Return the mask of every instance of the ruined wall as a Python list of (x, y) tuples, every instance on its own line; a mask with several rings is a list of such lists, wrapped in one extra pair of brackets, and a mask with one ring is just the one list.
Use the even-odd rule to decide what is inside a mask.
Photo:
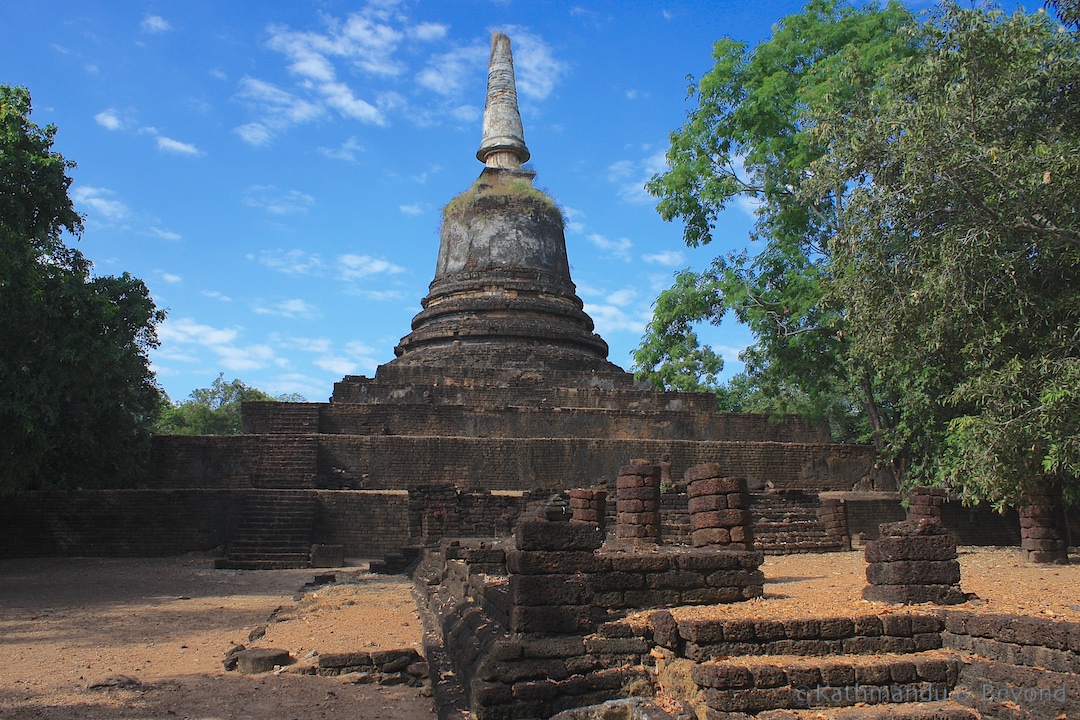
[(750, 482), (771, 482), (779, 488), (848, 490), (872, 473), (873, 449), (865, 446), (768, 443), (664, 441), (575, 438), (543, 438), (521, 439), (442, 437), (321, 436), (319, 448), (319, 475), (331, 476), (337, 467), (359, 477), (366, 476), (364, 488), (394, 488), (450, 482), (463, 487), (480, 487), (493, 490), (510, 490), (540, 487), (587, 487), (602, 479), (613, 479), (618, 469), (631, 458), (658, 458), (664, 453), (671, 453), (671, 477), (680, 477), (688, 466), (708, 462), (721, 463), (730, 474), (747, 477)]
[(157, 488), (284, 488), (301, 489), (314, 487), (317, 467), (317, 435), (278, 435), (202, 436), (160, 435), (153, 438), (151, 449), (151, 467), (148, 484)]
[(409, 497), (406, 491), (335, 491), (315, 490), (318, 500), (317, 518), (314, 538), (316, 543), (345, 546), (345, 557), (375, 558), (400, 549), (409, 543), (408, 509)]
[[(105, 490), (27, 493), (5, 497), (0, 506), (0, 557), (87, 556), (163, 556), (216, 550), (228, 543), (249, 494), (258, 490), (224, 489), (174, 489), (170, 490)], [(314, 539), (318, 543), (345, 546), (347, 557), (374, 558), (408, 544), (407, 496), (405, 492), (310, 491), (319, 499)]]
[(530, 407), (521, 398), (499, 397), (505, 393), (491, 393), (494, 397), (482, 398), (469, 405), (413, 404), (389, 404), (243, 403), (244, 432), (248, 434), (281, 433), (285, 434), (320, 433), (358, 435), (388, 435), (498, 437), (588, 437), (621, 439), (642, 438), (677, 440), (763, 441), (816, 443), (829, 441), (827, 430), (807, 425), (798, 418), (787, 418), (781, 423), (772, 422), (767, 415), (716, 413), (712, 408), (689, 411), (667, 408), (551, 407), (549, 398)]
[(207, 551), (222, 545), (228, 540), (245, 495), (242, 490), (108, 490), (26, 493), (5, 497), (0, 506), (0, 557), (77, 556), (163, 556), (195, 551)]

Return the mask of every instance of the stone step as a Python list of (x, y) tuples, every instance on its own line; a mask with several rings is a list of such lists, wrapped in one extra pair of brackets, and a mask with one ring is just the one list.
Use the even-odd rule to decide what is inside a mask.
[[(984, 717), (974, 710), (951, 700), (927, 703), (903, 703), (830, 709), (827, 717), (831, 720), (979, 720)], [(822, 720), (823, 716), (821, 710), (801, 710), (799, 711), (780, 711), (780, 713), (764, 713), (756, 717), (762, 720)]]
[(713, 660), (695, 665), (691, 671), (691, 678), (703, 691), (705, 704), (713, 710), (721, 712), (760, 712), (772, 710), (851, 707), (858, 704), (871, 707), (903, 703), (939, 703), (949, 701), (957, 682), (961, 659), (949, 651), (931, 650), (909, 654), (841, 655), (818, 657), (774, 655)]
[(216, 569), (261, 570), (290, 569), (297, 569), (310, 567), (310, 557), (302, 562), (296, 561), (261, 560), (232, 560), (228, 558), (220, 558), (214, 562)]

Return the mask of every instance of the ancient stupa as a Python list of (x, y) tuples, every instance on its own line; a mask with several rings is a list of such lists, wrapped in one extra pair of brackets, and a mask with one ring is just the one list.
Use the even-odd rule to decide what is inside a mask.
[(412, 332), (397, 345), (393, 365), (438, 368), (452, 376), (462, 370), (492, 369), (619, 373), (623, 371), (607, 361), (608, 346), (593, 330), (593, 322), (585, 312), (570, 277), (561, 211), (552, 199), (532, 185), (536, 173), (521, 166), (530, 159), (518, 106), (510, 41), (506, 34), (493, 34), (482, 140), (475, 157), (486, 166), (472, 187), (452, 200), (445, 208), (436, 271), (427, 296), (422, 300), (423, 311), (413, 319)]
[(633, 457), (664, 461), (674, 483), (690, 464), (720, 462), (734, 474), (783, 488), (847, 489), (867, 476), (873, 452), (831, 444), (826, 432), (793, 419), (777, 425), (764, 416), (717, 413), (712, 394), (656, 391), (636, 382), (633, 376), (607, 360), (608, 345), (597, 335), (571, 280), (561, 213), (552, 199), (533, 186), (534, 172), (522, 166), (530, 157), (517, 104), (510, 40), (499, 32), (493, 36), (482, 138), (476, 157), (485, 165), (477, 180), (445, 208), (434, 278), (408, 333), (395, 347), (396, 358), (378, 368), (374, 377), (347, 376), (336, 384), (329, 403), (245, 403), (243, 436), (229, 438), (162, 437), (155, 440), (154, 482), (167, 487), (277, 488), (317, 495), (321, 507), (316, 537), (345, 544), (348, 553), (362, 556), (421, 536), (425, 541), (444, 534), (490, 534), (527, 505), (529, 496), (611, 480)]

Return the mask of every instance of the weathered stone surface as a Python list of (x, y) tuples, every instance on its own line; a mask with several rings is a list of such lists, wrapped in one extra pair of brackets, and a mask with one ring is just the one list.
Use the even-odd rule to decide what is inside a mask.
[(948, 531), (939, 520), (926, 519), (910, 520), (892, 523), (884, 523), (879, 526), (880, 537), (913, 537), (924, 536), (947, 535)]
[(243, 674), (254, 674), (272, 671), (275, 667), (288, 665), (294, 661), (288, 650), (269, 648), (249, 648), (235, 653), (236, 669)]
[(866, 561), (870, 563), (903, 560), (951, 560), (957, 557), (955, 544), (947, 534), (915, 537), (884, 537), (866, 544), (864, 551)]
[(923, 560), (917, 561), (905, 560), (893, 562), (874, 562), (867, 565), (866, 576), (869, 583), (876, 585), (952, 585), (960, 582), (960, 568), (957, 560)]
[(540, 520), (528, 520), (519, 523), (514, 533), (515, 547), (519, 550), (591, 551), (599, 548), (603, 542), (603, 532), (599, 526), (582, 523), (565, 523)]

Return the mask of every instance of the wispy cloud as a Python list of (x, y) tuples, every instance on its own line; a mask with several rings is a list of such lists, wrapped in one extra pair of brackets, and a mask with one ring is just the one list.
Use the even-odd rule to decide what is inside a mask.
[(83, 185), (75, 188), (71, 194), (76, 203), (84, 204), (94, 213), (107, 221), (116, 222), (125, 219), (129, 214), (129, 209), (123, 202), (117, 199), (114, 192), (105, 188)]
[(418, 73), (417, 82), (423, 87), (442, 95), (453, 96), (458, 94), (473, 81), (477, 80), (485, 70), (490, 48), (481, 42), (467, 46), (456, 48), (448, 52), (435, 55), (428, 60), (427, 66)]
[(641, 257), (645, 262), (670, 267), (674, 267), (682, 265), (685, 259), (683, 251), (673, 250), (675, 251), (665, 251), (646, 254)]
[(140, 25), (141, 30), (146, 33), (153, 34), (163, 34), (173, 29), (170, 23), (162, 17), (157, 15), (146, 15)]
[(159, 277), (165, 282), (171, 284), (178, 284), (182, 282), (182, 277), (177, 274), (159, 271), (158, 272)]
[[(259, 263), (272, 269), (288, 274), (313, 275), (320, 275), (325, 267), (321, 256), (316, 253), (311, 253), (298, 249), (285, 250), (280, 249), (262, 251), (256, 259)], [(256, 260), (255, 255), (248, 255), (248, 260)]]
[(627, 262), (631, 260), (630, 250), (633, 245), (632, 241), (628, 238), (622, 237), (615, 239), (608, 238), (598, 233), (590, 233), (587, 237), (588, 241), (595, 246), (611, 254), (617, 258)]
[(203, 154), (194, 144), (186, 143), (172, 139), (162, 135), (158, 135), (156, 140), (158, 149), (171, 153), (184, 155), (199, 156)]
[(319, 147), (318, 150), (321, 154), (329, 158), (350, 161), (355, 161), (358, 154), (364, 151), (364, 148), (355, 137), (350, 137), (337, 148), (333, 148)]
[(124, 126), (124, 122), (120, 116), (119, 112), (113, 108), (108, 108), (95, 115), (95, 121), (100, 125), (111, 131), (121, 130)]
[(617, 195), (625, 201), (637, 204), (651, 203), (655, 200), (647, 192), (643, 186), (655, 175), (667, 171), (666, 151), (659, 150), (639, 159), (624, 159), (611, 164), (608, 168), (608, 179), (617, 185)]
[(164, 240), (173, 241), (177, 241), (182, 239), (181, 234), (156, 227), (150, 227), (148, 231), (150, 234)]
[(219, 291), (213, 290), (205, 290), (201, 291), (202, 296), (213, 298), (219, 300), (223, 302), (231, 302), (232, 298), (226, 295)]
[(281, 362), (271, 346), (261, 343), (240, 346), (235, 342), (239, 336), (239, 330), (232, 328), (219, 328), (199, 323), (190, 318), (166, 319), (158, 328), (158, 334), (165, 356), (174, 359), (185, 356), (194, 360), (190, 353), (202, 349), (216, 354), (216, 363), (227, 371), (240, 372), (261, 369)]
[(256, 185), (248, 188), (244, 193), (242, 201), (246, 206), (263, 210), (273, 215), (284, 215), (300, 213), (306, 213), (310, 207), (315, 204), (315, 199), (310, 195), (297, 190), (282, 190), (273, 185)]
[(424, 208), (422, 204), (418, 203), (412, 203), (414, 204), (400, 205), (399, 210), (404, 214), (416, 216), (423, 214)]
[(338, 278), (345, 280), (353, 280), (381, 274), (394, 274), (403, 272), (404, 268), (385, 260), (372, 257), (368, 255), (346, 254), (338, 257)]
[(293, 319), (297, 318), (306, 319), (311, 319), (319, 316), (317, 308), (313, 305), (302, 299), (288, 299), (269, 306), (257, 305), (252, 308), (256, 314), (271, 315)]
[[(374, 126), (387, 126), (397, 114), (420, 126), (449, 122), (475, 122), (483, 111), (473, 103), (463, 102), (466, 91), (482, 86), (488, 50), (486, 38), (456, 43), (446, 47), (450, 27), (442, 23), (412, 19), (404, 5), (388, 0), (370, 0), (364, 7), (343, 17), (323, 15), (320, 27), (300, 30), (281, 24), (268, 27), (267, 47), (281, 54), (293, 83), (273, 83), (251, 76), (240, 79), (236, 98), (249, 105), (255, 116), (233, 130), (244, 142), (256, 147), (267, 145), (288, 128), (326, 116), (338, 116)], [(520, 27), (509, 27), (514, 39), (516, 76), (520, 95), (533, 101), (549, 97), (570, 68), (540, 36)], [(415, 99), (418, 90), (434, 94), (442, 100)], [(413, 77), (416, 88), (403, 88), (403, 78)]]

